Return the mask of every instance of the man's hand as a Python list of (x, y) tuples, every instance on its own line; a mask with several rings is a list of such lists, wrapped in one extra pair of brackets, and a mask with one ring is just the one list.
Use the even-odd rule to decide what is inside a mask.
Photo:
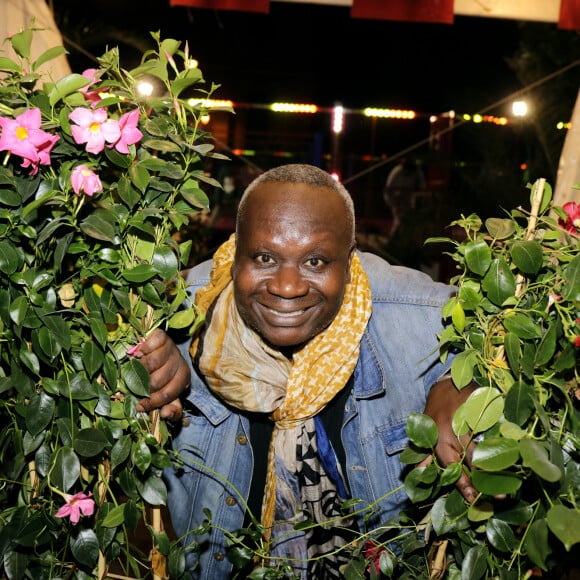
[(148, 412), (157, 408), (161, 408), (160, 414), (163, 419), (177, 421), (181, 419), (183, 409), (179, 396), (189, 387), (191, 378), (189, 367), (175, 344), (163, 330), (157, 328), (148, 337), (135, 351), (134, 355), (143, 364), (150, 374), (151, 388), (151, 398), (141, 399), (135, 409), (140, 412)]
[[(443, 379), (433, 386), (428, 396), (424, 413), (434, 420), (439, 430), (439, 436), (435, 451), (438, 460), (444, 467), (455, 462), (460, 462), (464, 455), (467, 460), (467, 465), (471, 467), (471, 459), (475, 445), (473, 441), (469, 442), (469, 436), (467, 435), (458, 439), (453, 430), (452, 425), (453, 416), (459, 407), (476, 388), (476, 385), (470, 385), (458, 391), (451, 379)], [(467, 474), (463, 472), (456, 485), (461, 494), (471, 503), (475, 500), (479, 493), (473, 486)], [(426, 467), (432, 460), (431, 455), (418, 465)]]

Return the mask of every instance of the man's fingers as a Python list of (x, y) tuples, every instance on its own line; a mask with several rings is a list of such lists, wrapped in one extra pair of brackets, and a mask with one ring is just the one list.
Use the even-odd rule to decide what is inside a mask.
[(457, 488), (463, 496), (469, 503), (473, 503), (477, 498), (479, 494), (477, 490), (474, 488), (468, 475), (463, 471), (462, 474), (456, 484)]

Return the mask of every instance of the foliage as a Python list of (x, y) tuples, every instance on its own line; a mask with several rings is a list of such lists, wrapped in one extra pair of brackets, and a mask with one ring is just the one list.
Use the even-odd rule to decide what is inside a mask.
[[(532, 575), (555, 577), (557, 571), (577, 564), (580, 531), (579, 398), (578, 359), (580, 344), (580, 224), (578, 207), (572, 202), (561, 207), (551, 207), (552, 188), (541, 179), (531, 187), (532, 213), (517, 208), (504, 218), (489, 218), (484, 223), (474, 214), (454, 222), (462, 231), (461, 239), (445, 239), (454, 245), (452, 255), (460, 272), (452, 281), (460, 289), (443, 310), (450, 323), (440, 338), (443, 353), (459, 350), (451, 365), (452, 380), (459, 389), (475, 381), (478, 387), (454, 415), (454, 431), (465, 443), (466, 455), (472, 452), (472, 469), (461, 463), (442, 468), (436, 464), (411, 470), (404, 483), (413, 502), (429, 508), (426, 517), (426, 544), (418, 552), (432, 550), (434, 545), (444, 545), (445, 554), (434, 577), (459, 578), (523, 578)], [(420, 414), (409, 419), (408, 430), (411, 445), (402, 458), (412, 465), (430, 454), (439, 436), (434, 422)], [(470, 506), (453, 486), (462, 470), (467, 470), (480, 496)], [(477, 437), (475, 450), (467, 450), (472, 438)]]
[[(101, 578), (112, 561), (121, 562), (124, 574), (139, 577), (149, 556), (132, 554), (128, 538), (143, 521), (152, 534), (154, 573), (178, 578), (184, 567), (182, 554), (155, 522), (158, 508), (166, 503), (166, 487), (160, 474), (170, 461), (165, 446), (169, 434), (155, 412), (149, 417), (135, 413), (136, 401), (149, 395), (149, 374), (132, 352), (154, 327), (191, 330), (197, 321), (194, 308), (181, 308), (187, 298), (184, 283), (177, 273), (189, 262), (192, 243), (177, 236), (209, 205), (202, 185), (218, 185), (203, 174), (203, 157), (216, 155), (199, 121), (207, 111), (203, 103), (216, 87), (206, 90), (200, 69), (192, 68), (187, 46), (152, 33), (158, 49), (147, 52), (138, 68), (128, 71), (121, 68), (116, 48), (103, 54), (96, 69), (46, 83), (37, 72), (42, 64), (64, 52), (56, 46), (32, 62), (30, 52), (33, 30), (25, 30), (9, 38), (18, 58), (0, 57), (0, 150), (4, 151), (0, 176), (0, 569), (6, 578)], [(164, 86), (163, 97), (143, 97), (136, 90), (137, 81), (152, 78)], [(191, 104), (185, 97), (196, 95), (197, 104)]]

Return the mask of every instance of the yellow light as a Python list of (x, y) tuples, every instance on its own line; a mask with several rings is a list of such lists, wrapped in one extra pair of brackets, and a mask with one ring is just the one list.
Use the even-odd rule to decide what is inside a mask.
[(483, 118), (482, 115), (478, 114), (475, 114), (473, 117), (473, 122), (475, 123), (479, 123), (483, 122)]
[(280, 112), (303, 113), (312, 114), (318, 112), (318, 106), (311, 104), (305, 104), (283, 103), (274, 103), (270, 105), (270, 109), (275, 112)]
[(370, 117), (390, 118), (407, 119), (414, 119), (416, 116), (416, 112), (411, 110), (384, 109), (376, 108), (369, 108), (371, 107), (363, 109), (363, 115)]
[(526, 116), (528, 111), (528, 107), (526, 102), (524, 101), (515, 101), (512, 105), (512, 111), (515, 116), (522, 117)]
[(153, 84), (147, 81), (143, 81), (139, 82), (136, 88), (138, 93), (143, 96), (149, 97), (147, 96), (151, 96), (153, 92), (153, 88), (154, 90)]
[(200, 117), (200, 120), (202, 124), (206, 125), (208, 124), (210, 120), (210, 116), (209, 114), (205, 114)]
[(210, 109), (214, 108), (233, 108), (233, 102), (230, 100), (201, 99), (195, 99), (191, 98), (187, 101), (190, 106), (199, 106)]

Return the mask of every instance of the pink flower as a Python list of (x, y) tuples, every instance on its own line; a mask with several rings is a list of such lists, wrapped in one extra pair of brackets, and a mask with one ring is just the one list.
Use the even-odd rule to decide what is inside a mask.
[(52, 135), (40, 129), (41, 123), (41, 116), (39, 108), (34, 108), (26, 111), (14, 119), (0, 117), (0, 126), (2, 130), (0, 137), (0, 151), (8, 151), (23, 158), (22, 167), (32, 167), (31, 175), (37, 174), (39, 164), (50, 165), (50, 152), (60, 136)]
[(86, 516), (90, 516), (94, 513), (95, 501), (91, 499), (92, 493), (86, 494), (81, 492), (74, 495), (65, 494), (66, 503), (58, 510), (54, 517), (60, 518), (69, 517), (72, 524), (76, 525), (80, 518), (80, 514)]
[(377, 545), (371, 540), (367, 540), (363, 548), (363, 555), (367, 561), (368, 559), (370, 564), (367, 570), (370, 574), (371, 566), (374, 566), (375, 571), (377, 575), (381, 575), (380, 564), (380, 557), (382, 553), (386, 551), (385, 547)]
[(568, 202), (563, 205), (562, 208), (567, 215), (566, 222), (559, 217), (559, 225), (565, 228), (565, 230), (571, 233), (576, 234), (580, 231), (580, 204), (573, 202)]
[(83, 192), (90, 197), (96, 192), (102, 191), (102, 185), (100, 179), (97, 174), (85, 165), (78, 165), (73, 170), (71, 176), (71, 182), (73, 189), (76, 194)]
[(99, 82), (99, 78), (95, 74), (99, 70), (94, 68), (90, 68), (83, 71), (82, 76), (83, 76), (91, 80), (90, 84), (89, 84), (79, 90), (84, 96), (86, 100), (94, 104), (98, 103), (101, 99), (99, 91), (91, 90), (89, 89), (98, 82)]
[(121, 132), (118, 121), (107, 119), (107, 112), (103, 109), (97, 109), (93, 110), (86, 108), (79, 107), (70, 112), (69, 118), (77, 125), (71, 125), (72, 136), (77, 144), (86, 143), (86, 151), (96, 154), (102, 152), (105, 146), (105, 142), (112, 144), (119, 140), (121, 136)]
[(121, 134), (120, 138), (114, 145), (115, 149), (121, 153), (127, 154), (129, 153), (128, 146), (138, 143), (143, 136), (142, 132), (136, 127), (139, 119), (139, 111), (137, 108), (136, 110), (126, 113), (120, 118), (119, 123)]

